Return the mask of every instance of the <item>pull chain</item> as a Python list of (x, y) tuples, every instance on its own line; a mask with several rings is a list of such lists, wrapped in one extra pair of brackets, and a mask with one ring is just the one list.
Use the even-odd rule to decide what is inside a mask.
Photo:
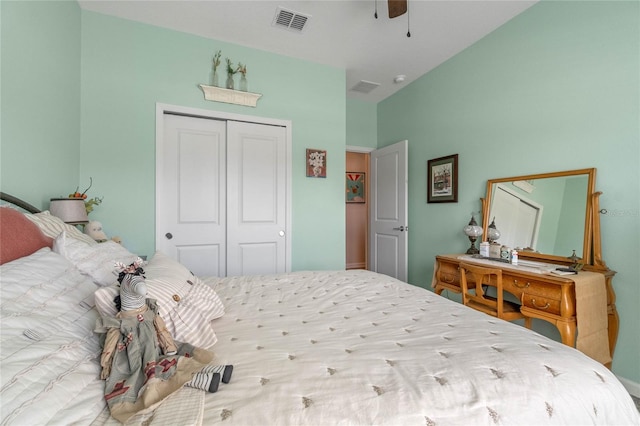
[(375, 19), (378, 19), (377, 6), (377, 0), (374, 1), (375, 6), (375, 10), (374, 15)]
[(411, 37), (410, 28), (410, 15), (409, 0), (407, 0), (407, 37), (409, 38)]

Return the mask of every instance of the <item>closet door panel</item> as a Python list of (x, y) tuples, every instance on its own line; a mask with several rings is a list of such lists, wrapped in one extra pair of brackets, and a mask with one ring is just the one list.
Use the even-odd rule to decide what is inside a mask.
[(284, 127), (229, 121), (227, 125), (227, 243), (228, 247), (227, 275), (239, 275), (255, 273), (274, 273), (286, 271), (286, 237), (286, 133)]
[(268, 223), (272, 224), (277, 222), (277, 208), (278, 196), (277, 192), (278, 170), (278, 163), (277, 158), (278, 148), (276, 139), (260, 139), (252, 137), (247, 137), (242, 140), (238, 161), (242, 164), (239, 168), (240, 176), (233, 176), (238, 179), (238, 184), (240, 199), (239, 211), (241, 215), (240, 221), (244, 224), (257, 223)]
[[(190, 270), (200, 276), (225, 276), (224, 270), (226, 272), (225, 264), (221, 264), (222, 260), (226, 259), (226, 253), (222, 253), (221, 251), (225, 244), (210, 244), (206, 245), (199, 245), (195, 246), (187, 245), (177, 247), (177, 255), (176, 259)], [(203, 274), (199, 274), (193, 271), (195, 268), (207, 271)]]
[(220, 198), (212, 195), (211, 188), (220, 188), (220, 180), (225, 178), (221, 175), (222, 165), (219, 160), (222, 148), (220, 139), (204, 133), (191, 131), (181, 131), (178, 142), (178, 168), (177, 172), (178, 178), (178, 208), (179, 222), (184, 224), (189, 223), (220, 223)]
[(279, 272), (278, 265), (278, 257), (277, 244), (273, 243), (244, 243), (236, 245), (235, 249), (238, 250), (237, 257), (239, 265), (239, 270), (242, 271), (242, 275), (269, 274), (274, 274)]
[(202, 276), (226, 276), (226, 126), (224, 121), (164, 114), (164, 136), (162, 145), (158, 148), (156, 208), (156, 248), (185, 265), (195, 274)]

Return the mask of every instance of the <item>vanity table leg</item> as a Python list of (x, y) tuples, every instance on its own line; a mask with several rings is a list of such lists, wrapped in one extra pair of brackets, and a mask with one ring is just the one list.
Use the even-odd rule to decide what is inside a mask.
[(611, 357), (613, 357), (614, 351), (616, 346), (619, 328), (619, 316), (615, 304), (613, 304), (608, 307), (608, 333), (610, 353)]
[(618, 337), (619, 325), (619, 316), (615, 305), (616, 297), (612, 284), (612, 276), (607, 276), (606, 279), (608, 320), (608, 331), (610, 354), (613, 359), (613, 357)]
[(575, 319), (572, 321), (565, 321), (559, 320), (556, 322), (556, 326), (559, 331), (561, 336), (561, 340), (563, 344), (573, 347), (575, 347), (576, 331), (576, 323)]

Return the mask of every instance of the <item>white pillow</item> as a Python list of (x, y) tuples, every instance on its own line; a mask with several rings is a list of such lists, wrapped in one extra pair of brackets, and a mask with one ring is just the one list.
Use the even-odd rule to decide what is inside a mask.
[(95, 245), (98, 243), (87, 235), (83, 233), (76, 227), (65, 223), (58, 217), (51, 215), (49, 211), (41, 211), (43, 212), (32, 214), (28, 213), (24, 213), (26, 217), (36, 224), (42, 231), (46, 235), (54, 239), (64, 231), (66, 231), (69, 235), (90, 245)]
[(65, 257), (84, 274), (89, 276), (97, 285), (104, 286), (110, 285), (117, 281), (117, 274), (115, 268), (116, 261), (128, 264), (132, 263), (137, 257), (121, 245), (111, 241), (90, 245), (68, 234), (64, 231), (54, 239), (53, 247), (53, 251), (59, 253)]
[[(160, 252), (156, 252), (144, 268), (147, 288), (147, 297), (157, 300), (159, 312), (166, 324), (168, 330), (177, 341), (191, 344), (198, 347), (209, 348), (218, 341), (212, 326), (211, 321), (225, 314), (224, 305), (213, 288), (203, 283), (201, 279), (194, 275), (184, 266)], [(119, 294), (119, 286), (111, 286), (99, 289), (95, 293), (95, 305), (102, 316), (115, 316), (117, 312), (113, 298)]]

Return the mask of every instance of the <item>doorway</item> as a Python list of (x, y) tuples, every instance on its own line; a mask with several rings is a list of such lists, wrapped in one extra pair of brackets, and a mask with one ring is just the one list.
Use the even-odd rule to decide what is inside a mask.
[(345, 197), (346, 207), (346, 269), (368, 269), (368, 245), (369, 223), (369, 174), (370, 155), (366, 152), (346, 151)]

